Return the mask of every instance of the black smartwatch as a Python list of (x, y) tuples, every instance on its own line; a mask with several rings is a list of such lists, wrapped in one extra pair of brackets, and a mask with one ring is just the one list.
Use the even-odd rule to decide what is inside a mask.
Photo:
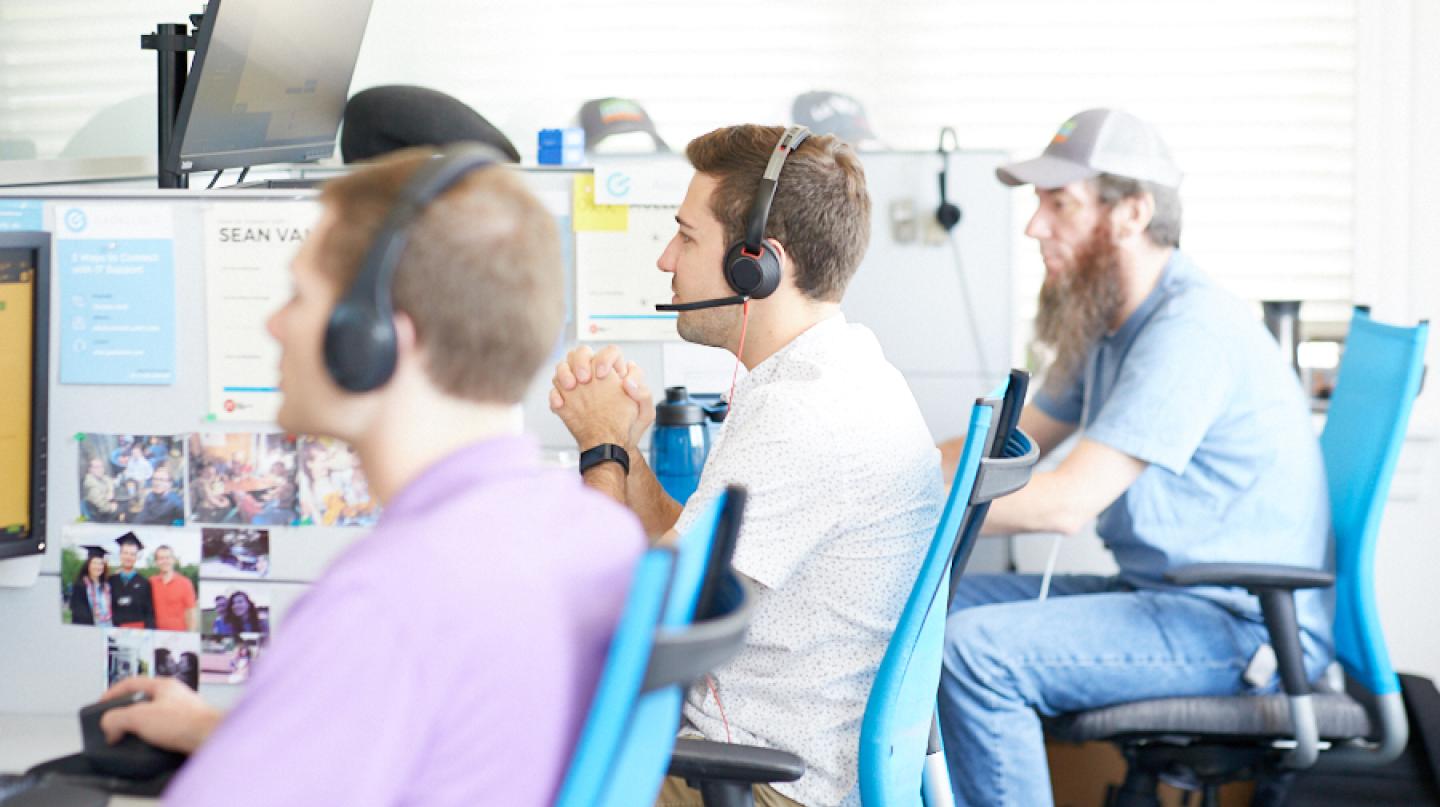
[(580, 454), (579, 465), (579, 470), (582, 475), (591, 468), (606, 462), (617, 462), (628, 476), (630, 466), (628, 452), (621, 446), (610, 443), (605, 443), (586, 450)]

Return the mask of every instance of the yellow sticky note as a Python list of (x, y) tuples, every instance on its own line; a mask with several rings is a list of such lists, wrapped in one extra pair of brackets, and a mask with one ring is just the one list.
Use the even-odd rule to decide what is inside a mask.
[(628, 230), (628, 205), (596, 205), (595, 199), (593, 174), (580, 174), (575, 176), (572, 195), (573, 203), (573, 231), (613, 231), (624, 232)]

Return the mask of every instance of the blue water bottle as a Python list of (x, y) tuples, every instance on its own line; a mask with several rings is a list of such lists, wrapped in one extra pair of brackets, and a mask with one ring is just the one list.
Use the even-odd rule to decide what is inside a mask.
[(684, 386), (666, 388), (665, 400), (656, 406), (656, 418), (651, 447), (651, 462), (657, 477), (665, 491), (683, 505), (697, 488), (701, 472), (710, 447), (709, 419), (703, 407), (689, 396)]

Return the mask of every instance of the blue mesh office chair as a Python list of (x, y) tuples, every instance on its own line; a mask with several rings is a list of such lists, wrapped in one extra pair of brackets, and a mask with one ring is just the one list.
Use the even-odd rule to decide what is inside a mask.
[[(1023, 487), (1039, 455), (1029, 439), (1013, 427), (1024, 399), (1026, 374), (1017, 370), (995, 397), (977, 401), (971, 413), (966, 443), (944, 512), (876, 676), (862, 721), (859, 752), (860, 792), (864, 805), (920, 805), (923, 769), (929, 768), (927, 753), (939, 760), (939, 776), (946, 774), (933, 722), (951, 574), (958, 574), (968, 558), (990, 500)], [(685, 778), (702, 793), (706, 807), (750, 807), (753, 784), (792, 781), (804, 774), (803, 762), (789, 753), (771, 749), (683, 738), (677, 744), (669, 772)], [(948, 777), (929, 784), (948, 795)]]
[(948, 775), (935, 726), (935, 700), (941, 674), (944, 634), (952, 576), (958, 579), (970, 554), (991, 501), (1024, 487), (1039, 456), (1037, 446), (1014, 426), (1024, 402), (1026, 374), (1017, 370), (994, 398), (978, 400), (972, 410), (965, 443), (947, 503), (915, 585), (902, 612), (873, 684), (862, 724), (859, 754), (859, 783), (862, 803), (868, 807), (949, 804), (951, 797)]
[[(1335, 573), (1283, 566), (1221, 563), (1198, 564), (1173, 570), (1167, 577), (1179, 585), (1220, 585), (1242, 587), (1259, 597), (1281, 675), (1283, 695), (1174, 698), (1122, 704), (1056, 718), (1046, 725), (1052, 736), (1071, 741), (1106, 740), (1120, 744), (1129, 764), (1126, 781), (1109, 799), (1115, 805), (1154, 805), (1156, 779), (1166, 773), (1201, 784), (1206, 805), (1218, 803), (1218, 785), (1235, 779), (1270, 777), (1313, 765), (1325, 744), (1327, 758), (1377, 766), (1393, 760), (1405, 747), (1409, 731), (1397, 677), (1391, 665), (1374, 602), (1374, 556), (1379, 524), (1415, 397), (1421, 386), (1428, 323), (1406, 329), (1375, 323), (1364, 307), (1355, 310), (1321, 442), (1330, 495), (1335, 546)], [(1347, 692), (1312, 692), (1304, 668), (1292, 597), (1295, 590), (1333, 585), (1336, 596), (1334, 636), (1338, 658), (1348, 677)]]
[(729, 569), (730, 554), (743, 516), (744, 490), (731, 486), (679, 540), (676, 548), (654, 547), (642, 556), (585, 724), (556, 803), (557, 807), (589, 807), (650, 805), (658, 793), (678, 730), (684, 687), (734, 655), (741, 645), (750, 616), (751, 597), (746, 585)]

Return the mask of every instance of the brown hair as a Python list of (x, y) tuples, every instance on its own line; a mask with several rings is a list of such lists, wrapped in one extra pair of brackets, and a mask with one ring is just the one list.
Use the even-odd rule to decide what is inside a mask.
[[(475, 171), (426, 207), (412, 228), (394, 279), (394, 308), (411, 316), (428, 359), (427, 370), (432, 381), (445, 392), (469, 400), (517, 403), (556, 343), (564, 315), (562, 258), (554, 219), (512, 170), (497, 167)], [(317, 254), (321, 268), (344, 290), (353, 283), (363, 258), (399, 193), (431, 152), (427, 149), (405, 149), (325, 184), (319, 199), (334, 217)]]
[[(794, 264), (796, 287), (812, 300), (838, 303), (867, 250), (870, 227), (870, 204), (863, 169), (854, 151), (840, 139), (829, 135), (811, 135), (785, 161), (764, 235), (780, 241)], [(784, 131), (783, 127), (744, 125), (718, 129), (689, 142), (685, 153), (696, 171), (718, 179), (710, 210), (723, 226), (728, 244), (743, 239), (748, 216), (768, 161)]]

